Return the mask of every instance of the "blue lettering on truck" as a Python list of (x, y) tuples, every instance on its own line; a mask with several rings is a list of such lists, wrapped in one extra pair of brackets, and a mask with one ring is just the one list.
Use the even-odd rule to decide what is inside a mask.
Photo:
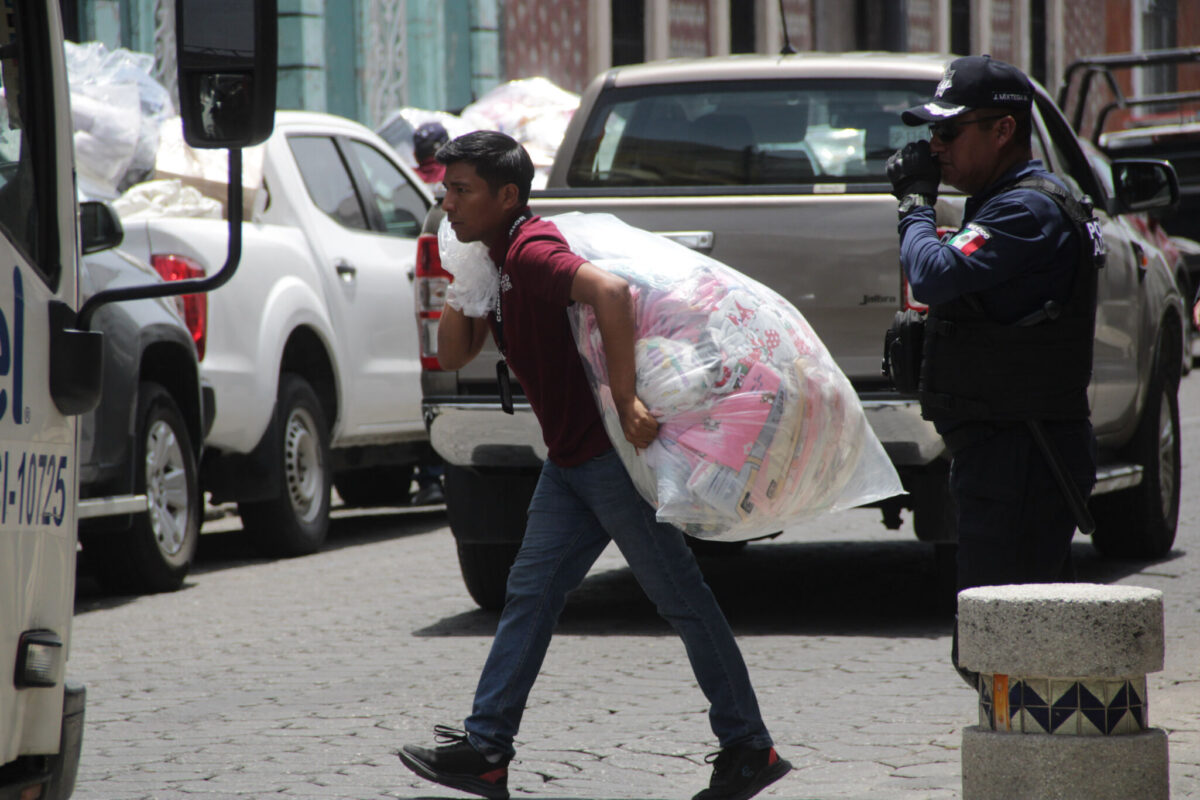
[[(23, 412), (23, 350), (24, 306), (23, 281), (19, 267), (13, 267), (13, 295), (14, 301), (12, 326), (11, 331), (3, 309), (0, 309), (0, 377), (11, 375), (11, 416), (14, 422), (19, 425), (26, 421)], [(10, 406), (7, 388), (0, 388), (0, 421)]]

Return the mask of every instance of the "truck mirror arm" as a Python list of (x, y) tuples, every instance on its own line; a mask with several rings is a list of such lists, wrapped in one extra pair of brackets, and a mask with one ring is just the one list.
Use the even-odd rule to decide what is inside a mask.
[(90, 297), (83, 305), (78, 313), (77, 324), (80, 330), (89, 330), (92, 316), (102, 306), (108, 303), (140, 299), (174, 296), (212, 291), (229, 281), (233, 276), (240, 260), (242, 245), (243, 204), (242, 169), (242, 152), (240, 148), (231, 148), (229, 152), (229, 170), (227, 204), (229, 211), (229, 238), (226, 262), (218, 272), (206, 278), (183, 280), (101, 291)]

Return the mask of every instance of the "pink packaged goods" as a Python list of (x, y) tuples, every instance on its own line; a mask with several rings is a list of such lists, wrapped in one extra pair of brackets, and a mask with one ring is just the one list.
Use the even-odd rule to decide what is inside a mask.
[(601, 340), (590, 308), (576, 305), (571, 310), (573, 329), (610, 436), (641, 493), (656, 507), (658, 518), (702, 538), (738, 540), (771, 533), (815, 515), (871, 502), (903, 492), (897, 475), (863, 413), (856, 393), (799, 311), (773, 291), (721, 263), (654, 234), (631, 227), (606, 214), (565, 214), (553, 218), (574, 252), (630, 281), (637, 314), (637, 389), (640, 398), (660, 421), (659, 436), (647, 450), (637, 452), (624, 440), (609, 389)]

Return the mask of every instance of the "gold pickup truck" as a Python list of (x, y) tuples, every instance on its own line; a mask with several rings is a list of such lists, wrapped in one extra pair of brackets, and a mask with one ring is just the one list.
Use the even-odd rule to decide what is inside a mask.
[[(597, 77), (583, 95), (543, 189), (530, 200), (535, 213), (606, 212), (702, 251), (777, 290), (804, 313), (858, 391), (869, 419), (910, 493), (881, 503), (885, 525), (900, 527), (902, 509), (912, 509), (915, 535), (921, 539), (952, 546), (955, 534), (948, 510), (947, 453), (933, 427), (921, 418), (917, 401), (897, 395), (880, 372), (883, 335), (897, 310), (912, 304), (899, 269), (896, 205), (883, 169), (887, 157), (905, 142), (928, 134), (903, 124), (899, 112), (925, 100), (942, 75), (947, 57), (853, 53), (721, 57), (615, 68)], [(1072, 185), (1094, 198), (1110, 252), (1100, 283), (1091, 407), (1103, 462), (1092, 506), (1100, 526), (1093, 539), (1102, 552), (1118, 555), (1162, 555), (1173, 545), (1179, 498), (1178, 388), (1186, 310), (1169, 264), (1129, 217), (1177, 202), (1179, 190), (1170, 166), (1153, 162), (1090, 162), (1054, 103), (1039, 86), (1036, 96), (1034, 154)], [(523, 531), (524, 513), (544, 451), (537, 423), (526, 404), (510, 417), (499, 408), (493, 359), (485, 354), (459, 372), (439, 371), (436, 363), (437, 285), (445, 285), (432, 235), (441, 216), (436, 208), (426, 222), (426, 238), (418, 257), (418, 318), (423, 330), (423, 407), (433, 446), (445, 460), (448, 513), (466, 583), (476, 601), (488, 608), (502, 604), (504, 578)], [(956, 230), (965, 198), (946, 186), (937, 207), (939, 224)]]

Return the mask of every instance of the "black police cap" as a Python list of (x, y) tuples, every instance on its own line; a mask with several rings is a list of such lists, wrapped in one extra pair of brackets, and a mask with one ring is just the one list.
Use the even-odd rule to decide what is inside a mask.
[(1007, 108), (1015, 110), (1027, 110), (1032, 106), (1033, 91), (1032, 84), (1021, 70), (1005, 62), (993, 59), (988, 55), (960, 57), (948, 65), (931, 101), (904, 111), (901, 118), (907, 125), (918, 125), (948, 119), (975, 108)]

